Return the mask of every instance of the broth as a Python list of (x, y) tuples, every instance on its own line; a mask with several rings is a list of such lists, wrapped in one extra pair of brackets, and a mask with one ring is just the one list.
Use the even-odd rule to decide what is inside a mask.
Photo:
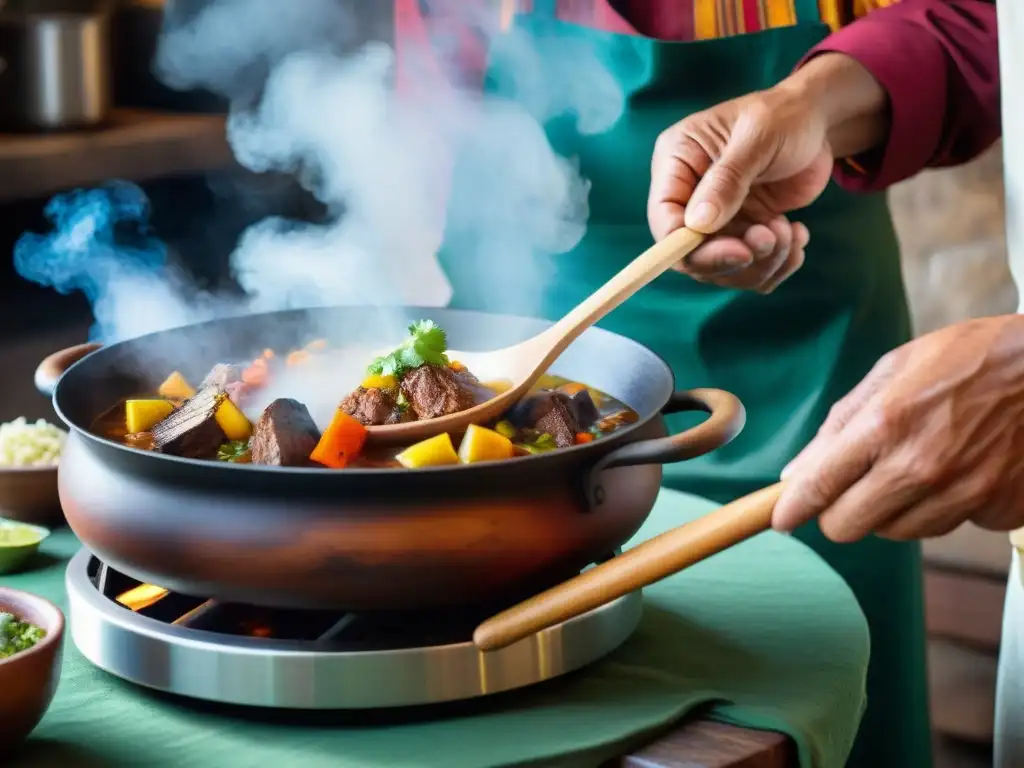
[(196, 389), (176, 370), (154, 391), (121, 400), (94, 421), (92, 432), (135, 448), (192, 458), (267, 465), (335, 468), (411, 468), (502, 460), (552, 451), (594, 441), (638, 420), (638, 414), (620, 401), (583, 383), (551, 375), (543, 376), (533, 390), (496, 423), (470, 426), (457, 448), (447, 434), (404, 447), (364, 446), (366, 426), (427, 419), (469, 408), (499, 393), (508, 384), (480, 381), (459, 362), (447, 360), (444, 333), (426, 320), (410, 327), (410, 338), (392, 354), (373, 360), (359, 386), (338, 402), (329, 425), (321, 432), (304, 403), (289, 397), (277, 397), (264, 408), (254, 407), (269, 392), (281, 390), (281, 372), (308, 364), (327, 349), (320, 340), (280, 357), (267, 349), (246, 365), (217, 364)]

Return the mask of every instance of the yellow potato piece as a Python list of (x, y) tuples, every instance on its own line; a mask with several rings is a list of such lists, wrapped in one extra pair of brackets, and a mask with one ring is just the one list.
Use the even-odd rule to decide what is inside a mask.
[(484, 382), (481, 382), (482, 386), (498, 394), (502, 394), (512, 388), (513, 382), (507, 379), (500, 379), (496, 380), (492, 380)]
[(128, 433), (134, 434), (148, 431), (158, 423), (169, 416), (174, 410), (172, 403), (162, 399), (138, 399), (134, 400), (127, 400), (125, 406), (126, 426)]
[(467, 430), (463, 438), (458, 451), (458, 457), (464, 463), (471, 463), (501, 460), (511, 458), (515, 452), (511, 440), (496, 431), (476, 425), (471, 425)]
[(248, 440), (252, 433), (252, 425), (243, 412), (229, 399), (225, 398), (215, 413), (215, 419), (228, 439), (232, 441)]
[(176, 400), (184, 400), (194, 396), (197, 392), (188, 382), (179, 371), (173, 371), (158, 388), (158, 393), (161, 397)]
[(455, 450), (450, 437), (446, 432), (412, 445), (394, 457), (404, 467), (413, 469), (434, 466), (450, 465), (459, 463), (459, 457)]
[(366, 377), (360, 384), (365, 389), (371, 389), (392, 390), (398, 388), (398, 382), (396, 376), (371, 374)]

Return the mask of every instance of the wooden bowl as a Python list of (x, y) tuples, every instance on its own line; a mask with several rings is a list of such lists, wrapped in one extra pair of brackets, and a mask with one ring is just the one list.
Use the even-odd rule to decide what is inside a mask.
[(0, 611), (14, 614), (19, 620), (28, 622), (45, 630), (46, 636), (33, 647), (0, 661), (0, 745), (7, 746), (17, 744), (32, 732), (50, 706), (60, 677), (65, 619), (60, 609), (46, 599), (18, 590), (0, 587)]
[(58, 495), (57, 466), (0, 467), (0, 517), (25, 523), (47, 527), (56, 527), (64, 524), (64, 518)]

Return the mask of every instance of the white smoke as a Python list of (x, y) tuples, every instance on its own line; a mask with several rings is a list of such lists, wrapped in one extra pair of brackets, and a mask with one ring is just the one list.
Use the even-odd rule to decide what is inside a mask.
[[(325, 225), (270, 218), (245, 231), (231, 257), (231, 269), (247, 296), (243, 301), (189, 296), (162, 269), (124, 281), (110, 274), (114, 261), (106, 259), (106, 280), (91, 275), (94, 305), (106, 308), (97, 330), (101, 341), (111, 341), (220, 314), (339, 304), (405, 305), (446, 303), (451, 292), (437, 261), (439, 247), (459, 249), (460, 258), (474, 260), (519, 306), (518, 314), (535, 314), (550, 271), (531, 257), (569, 251), (582, 237), (586, 228), (588, 184), (572, 159), (559, 156), (550, 146), (541, 123), (554, 116), (573, 115), (581, 132), (598, 133), (617, 121), (626, 99), (622, 88), (585, 44), (561, 44), (538, 50), (527, 37), (498, 30), (498, 16), (471, 14), (474, 3), (434, 0), (444, 33), (465, 25), (502, 53), (513, 74), (517, 101), (480, 94), (477, 85), (437, 88), (413, 98), (395, 88), (394, 51), (383, 43), (356, 44), (367, 36), (349, 0), (207, 0), (189, 17), (185, 0), (170, 1), (155, 66), (162, 80), (178, 88), (206, 88), (232, 100), (227, 135), (238, 162), (253, 171), (293, 173), (333, 214)], [(453, 51), (435, 40), (428, 50), (404, 50), (414, 61), (454, 61)], [(50, 285), (37, 256), (20, 260), (22, 275)], [(452, 159), (460, 169), (447, 196)], [(52, 238), (45, 259), (56, 258)], [(88, 269), (88, 260), (78, 259), (76, 269)]]

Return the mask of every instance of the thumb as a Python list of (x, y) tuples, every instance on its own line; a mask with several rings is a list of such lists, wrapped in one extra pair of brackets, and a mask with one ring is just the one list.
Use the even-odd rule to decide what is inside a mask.
[(736, 216), (749, 193), (752, 185), (763, 170), (765, 154), (752, 136), (738, 136), (734, 134), (717, 161), (713, 163), (698, 184), (686, 207), (685, 222), (687, 227), (706, 234), (717, 232)]

